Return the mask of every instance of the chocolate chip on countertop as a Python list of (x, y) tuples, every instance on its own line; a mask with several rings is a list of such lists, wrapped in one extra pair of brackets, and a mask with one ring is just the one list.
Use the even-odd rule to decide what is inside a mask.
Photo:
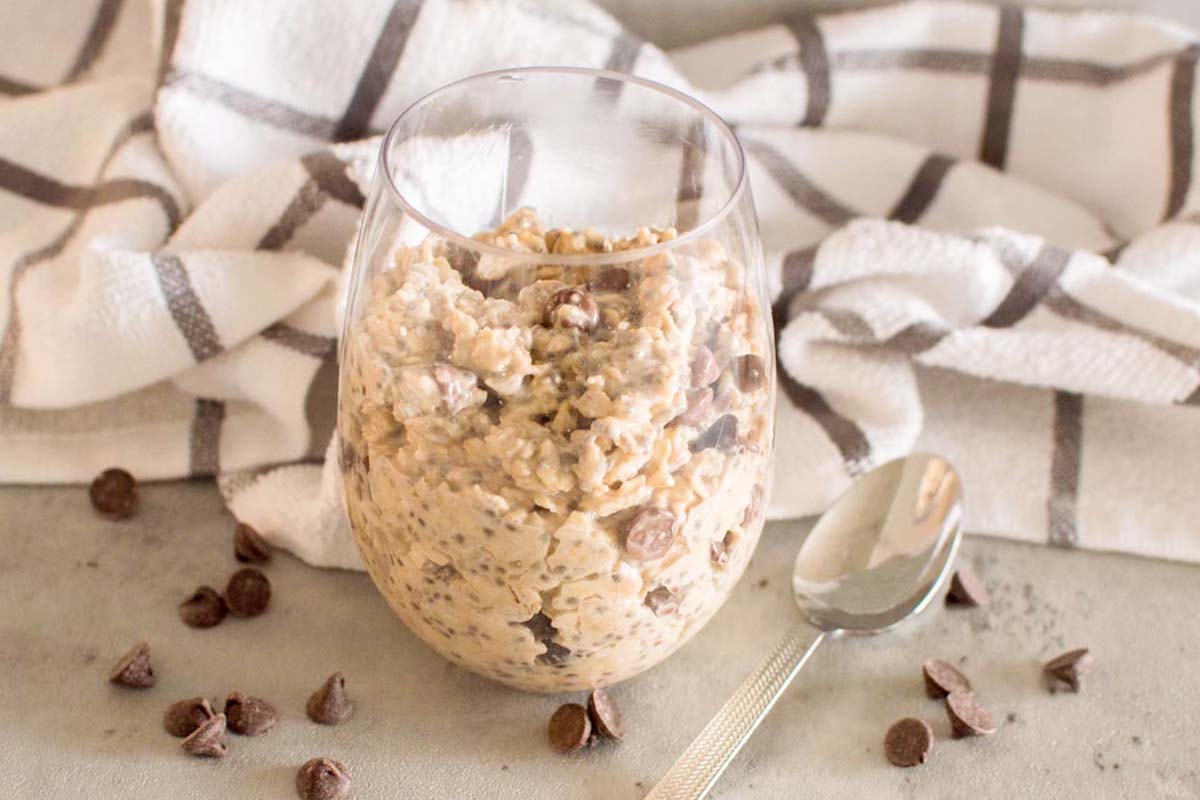
[(716, 447), (724, 451), (730, 451), (736, 446), (738, 439), (738, 420), (733, 414), (725, 414), (715, 420), (711, 426), (703, 432), (691, 443), (690, 448), (693, 453), (697, 453), (709, 448)]
[(244, 523), (239, 522), (236, 526), (234, 532), (234, 556), (241, 563), (260, 563), (268, 561), (271, 556), (271, 550), (269, 545), (254, 528)]
[(271, 587), (267, 578), (259, 569), (247, 568), (238, 571), (231, 576), (226, 588), (224, 598), (229, 611), (238, 617), (252, 617), (261, 614), (268, 606), (271, 595)]
[(94, 479), (89, 488), (89, 497), (94, 508), (99, 512), (114, 519), (125, 519), (131, 516), (136, 509), (138, 498), (136, 481), (128, 471), (120, 468), (109, 468)]
[(218, 713), (203, 722), (198, 728), (185, 738), (181, 744), (181, 749), (189, 755), (199, 757), (222, 758), (228, 753), (224, 740), (226, 729), (226, 716), (222, 713)]
[(590, 694), (587, 708), (592, 725), (595, 731), (605, 737), (616, 740), (622, 739), (624, 735), (623, 717), (619, 708), (608, 693), (602, 689), (596, 689)]
[(296, 788), (298, 796), (304, 800), (342, 800), (349, 796), (352, 784), (349, 774), (344, 764), (330, 758), (314, 758), (302, 765), (296, 776)]
[(720, 370), (715, 355), (708, 347), (702, 345), (697, 347), (691, 362), (690, 382), (693, 388), (699, 388), (708, 387), (720, 377)]
[(928, 659), (923, 666), (923, 671), (926, 693), (930, 698), (941, 699), (954, 692), (959, 691), (970, 693), (973, 689), (968, 679), (958, 670), (948, 662), (940, 659)]
[(179, 701), (173, 704), (164, 712), (163, 721), (164, 728), (170, 735), (182, 738), (188, 736), (215, 714), (208, 700), (202, 697), (195, 697)]
[(994, 734), (997, 729), (991, 714), (980, 704), (973, 692), (953, 692), (946, 697), (946, 704), (954, 738)]
[(927, 762), (933, 750), (934, 739), (932, 730), (928, 724), (921, 720), (913, 718), (903, 718), (892, 724), (886, 732), (884, 743), (884, 753), (892, 764), (902, 767), (911, 767)]
[(276, 711), (271, 704), (260, 698), (244, 695), (238, 692), (232, 692), (226, 698), (224, 710), (229, 730), (238, 735), (255, 736), (265, 733), (275, 726), (277, 719)]
[(1081, 648), (1066, 652), (1045, 663), (1042, 671), (1050, 682), (1051, 688), (1056, 688), (1060, 684), (1064, 685), (1073, 692), (1079, 692), (1082, 684), (1082, 680), (1091, 667), (1093, 658), (1088, 648)]
[(644, 507), (632, 517), (622, 526), (625, 550), (630, 556), (639, 561), (655, 560), (666, 554), (675, 538), (675, 517), (669, 512), (659, 508)]
[(111, 670), (109, 678), (110, 682), (124, 687), (141, 689), (152, 687), (155, 683), (156, 678), (150, 662), (150, 647), (148, 642), (142, 641), (137, 644), (121, 657)]
[(983, 582), (969, 565), (964, 565), (953, 574), (946, 598), (947, 604), (956, 604), (975, 607), (990, 604), (990, 595)]
[(341, 672), (334, 672), (322, 686), (309, 697), (306, 707), (307, 714), (311, 720), (320, 724), (335, 725), (345, 722), (353, 713), (354, 707), (345, 690), (345, 678)]
[(190, 596), (181, 603), (178, 608), (178, 614), (181, 620), (187, 625), (194, 628), (210, 628), (220, 623), (225, 617), (228, 611), (225, 601), (214, 589), (208, 586), (201, 586)]
[(603, 270), (589, 282), (588, 287), (595, 291), (623, 291), (627, 289), (630, 283), (630, 275), (628, 269), (615, 267)]
[(592, 727), (587, 709), (580, 705), (572, 703), (560, 706), (551, 717), (548, 726), (548, 736), (551, 747), (557, 752), (566, 753), (580, 749), (589, 741)]
[(546, 301), (545, 312), (545, 323), (547, 327), (567, 327), (588, 331), (596, 327), (599, 320), (599, 308), (594, 298), (587, 292), (577, 288), (567, 287), (556, 292)]
[(764, 361), (760, 356), (752, 354), (746, 354), (737, 359), (735, 372), (737, 385), (742, 392), (747, 393), (755, 391), (763, 387), (766, 381), (766, 371)]

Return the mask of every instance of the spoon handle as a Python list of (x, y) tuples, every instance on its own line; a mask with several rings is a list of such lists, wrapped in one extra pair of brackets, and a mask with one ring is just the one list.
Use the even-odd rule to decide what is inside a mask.
[(644, 800), (702, 800), (824, 638), (825, 634), (802, 622), (793, 626), (769, 655), (746, 679), (647, 796)]

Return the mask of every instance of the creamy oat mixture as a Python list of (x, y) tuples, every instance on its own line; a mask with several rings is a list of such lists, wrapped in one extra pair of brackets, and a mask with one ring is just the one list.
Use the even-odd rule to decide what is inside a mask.
[[(659, 662), (696, 632), (720, 606), (746, 565), (761, 530), (773, 404), (766, 330), (744, 270), (712, 240), (602, 267), (546, 265), (513, 273), (513, 260), (477, 255), (434, 239), (396, 253), (396, 268), (376, 277), (347, 341), (340, 418), (349, 512), (368, 570), (399, 616), (437, 651), (463, 666), (512, 686), (554, 692), (612, 684)], [(522, 210), (478, 239), (523, 253), (615, 253), (672, 239), (674, 230), (643, 228), (628, 239), (607, 239), (592, 231), (545, 230), (531, 210)]]

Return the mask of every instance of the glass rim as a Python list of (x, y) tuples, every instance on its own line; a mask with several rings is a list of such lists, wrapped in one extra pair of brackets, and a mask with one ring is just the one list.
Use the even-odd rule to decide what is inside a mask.
[[(381, 144), (378, 169), (382, 169), (384, 181), (394, 201), (429, 231), (465, 249), (508, 259), (558, 265), (599, 265), (636, 261), (683, 246), (699, 239), (726, 218), (746, 191), (747, 177), (746, 157), (740, 141), (728, 123), (708, 106), (692, 96), (661, 83), (634, 75), (602, 69), (564, 66), (532, 66), (487, 71), (458, 79), (424, 95), (402, 111), (390, 126)], [(693, 227), (672, 239), (652, 245), (607, 253), (567, 254), (535, 253), (512, 250), (476, 240), (431, 219), (411, 204), (397, 185), (390, 166), (390, 153), (401, 126), (408, 116), (430, 102), (466, 84), (501, 78), (510, 75), (577, 75), (635, 85), (669, 97), (690, 107), (714, 126), (732, 147), (736, 158), (737, 178), (734, 187), (717, 210)]]

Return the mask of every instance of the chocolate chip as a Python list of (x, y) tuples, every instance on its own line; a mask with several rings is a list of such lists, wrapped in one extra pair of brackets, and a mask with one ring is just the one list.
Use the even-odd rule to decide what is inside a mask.
[(599, 308), (594, 298), (587, 292), (577, 288), (568, 287), (554, 293), (547, 301), (545, 308), (545, 323), (547, 327), (568, 327), (586, 331), (593, 329), (599, 322)]
[(296, 777), (296, 788), (298, 796), (304, 800), (342, 800), (349, 796), (352, 784), (349, 774), (344, 764), (330, 758), (315, 758), (305, 763), (299, 770)]
[(540, 663), (551, 665), (563, 664), (571, 656), (571, 650), (555, 641), (547, 639), (544, 643), (546, 650), (535, 658)]
[(743, 514), (741, 523), (743, 527), (747, 526), (758, 517), (762, 510), (762, 504), (765, 493), (764, 487), (760, 484), (755, 484), (751, 491), (750, 501)]
[(163, 721), (164, 728), (170, 735), (181, 738), (188, 736), (209, 719), (214, 716), (214, 712), (208, 700), (200, 696), (179, 701), (173, 704), (164, 712)]
[(260, 563), (268, 561), (271, 556), (271, 550), (269, 545), (254, 528), (244, 523), (239, 522), (236, 526), (234, 532), (234, 556), (241, 563)]
[(354, 707), (345, 690), (345, 679), (342, 673), (334, 672), (322, 686), (309, 697), (306, 707), (307, 714), (312, 721), (326, 725), (339, 725), (351, 717)]
[(152, 687), (155, 683), (156, 678), (150, 662), (150, 647), (148, 642), (142, 641), (137, 644), (118, 660), (110, 672), (109, 681), (114, 684), (130, 688), (136, 688), (140, 689)]
[(1081, 648), (1066, 652), (1046, 662), (1042, 671), (1049, 681), (1052, 688), (1060, 684), (1064, 685), (1073, 692), (1079, 692), (1081, 687), (1083, 678), (1091, 668), (1093, 658), (1088, 648)]
[(190, 596), (179, 605), (178, 612), (180, 619), (187, 625), (194, 628), (210, 628), (220, 623), (226, 616), (228, 609), (224, 600), (214, 589), (208, 586), (201, 586)]
[(973, 692), (951, 692), (946, 698), (946, 705), (954, 738), (982, 735), (993, 735), (997, 728), (991, 715), (977, 700)]
[(588, 283), (589, 288), (595, 291), (623, 291), (627, 289), (630, 283), (630, 275), (627, 269), (616, 267), (603, 270)]
[(252, 617), (261, 614), (268, 606), (271, 595), (271, 587), (267, 578), (259, 569), (247, 568), (238, 571), (232, 575), (226, 587), (224, 598), (230, 612), (239, 617)]
[(120, 468), (109, 468), (94, 479), (90, 486), (89, 495), (93, 507), (99, 512), (114, 519), (125, 519), (131, 516), (136, 509), (138, 500), (136, 481), (130, 473)]
[(643, 603), (657, 616), (667, 616), (677, 612), (680, 604), (679, 599), (670, 589), (664, 586), (658, 586), (647, 593)]
[(737, 359), (735, 371), (737, 386), (742, 392), (747, 393), (755, 391), (763, 387), (766, 381), (766, 371), (764, 362), (760, 356), (752, 354), (746, 354)]
[(467, 403), (478, 385), (478, 376), (472, 372), (443, 364), (437, 364), (432, 369), (434, 380), (438, 384), (443, 401), (451, 411), (458, 411)]
[(580, 705), (572, 703), (560, 706), (551, 717), (548, 726), (548, 736), (551, 747), (556, 751), (562, 753), (572, 752), (581, 748), (588, 742), (592, 728), (587, 709)]
[(228, 753), (224, 740), (226, 729), (226, 716), (222, 713), (218, 713), (206, 720), (181, 742), (181, 749), (189, 755), (199, 757), (222, 758)]
[(621, 527), (624, 537), (624, 548), (629, 555), (640, 562), (661, 558), (669, 549), (675, 538), (675, 517), (669, 512), (659, 508), (644, 507)]
[(953, 574), (946, 598), (947, 604), (955, 604), (975, 607), (984, 606), (990, 603), (990, 595), (981, 579), (977, 575), (970, 566), (964, 565)]
[(710, 553), (711, 559), (715, 564), (722, 565), (728, 563), (733, 550), (736, 545), (738, 537), (736, 533), (732, 530), (726, 532), (721, 542), (712, 542), (710, 545)]
[(940, 659), (928, 659), (923, 666), (923, 671), (926, 693), (930, 698), (940, 699), (954, 692), (959, 691), (969, 693), (973, 691), (970, 682), (962, 673), (949, 663)]
[(587, 709), (594, 730), (604, 737), (616, 740), (622, 739), (624, 735), (623, 718), (619, 708), (606, 691), (602, 689), (595, 689), (589, 697)]
[(275, 726), (278, 716), (272, 705), (260, 698), (244, 695), (235, 691), (227, 696), (224, 708), (229, 730), (238, 735), (255, 736), (265, 733)]
[(690, 448), (693, 453), (697, 453), (709, 448), (716, 447), (724, 451), (730, 451), (736, 446), (738, 438), (738, 422), (736, 417), (731, 414), (725, 414), (719, 418), (707, 429), (691, 443)]
[(675, 424), (697, 427), (704, 422), (711, 410), (713, 402), (713, 392), (711, 388), (705, 387), (686, 391), (687, 408), (671, 421)]
[(909, 717), (901, 719), (892, 724), (886, 732), (884, 743), (884, 753), (892, 764), (902, 767), (911, 767), (927, 762), (933, 750), (934, 740), (932, 729), (924, 721)]
[(540, 611), (529, 619), (519, 623), (530, 630), (536, 640), (542, 642), (551, 639), (556, 633), (551, 620), (547, 615)]
[(702, 345), (697, 347), (692, 359), (691, 366), (690, 381), (693, 388), (700, 388), (709, 386), (720, 377), (720, 370), (713, 352), (707, 347)]

